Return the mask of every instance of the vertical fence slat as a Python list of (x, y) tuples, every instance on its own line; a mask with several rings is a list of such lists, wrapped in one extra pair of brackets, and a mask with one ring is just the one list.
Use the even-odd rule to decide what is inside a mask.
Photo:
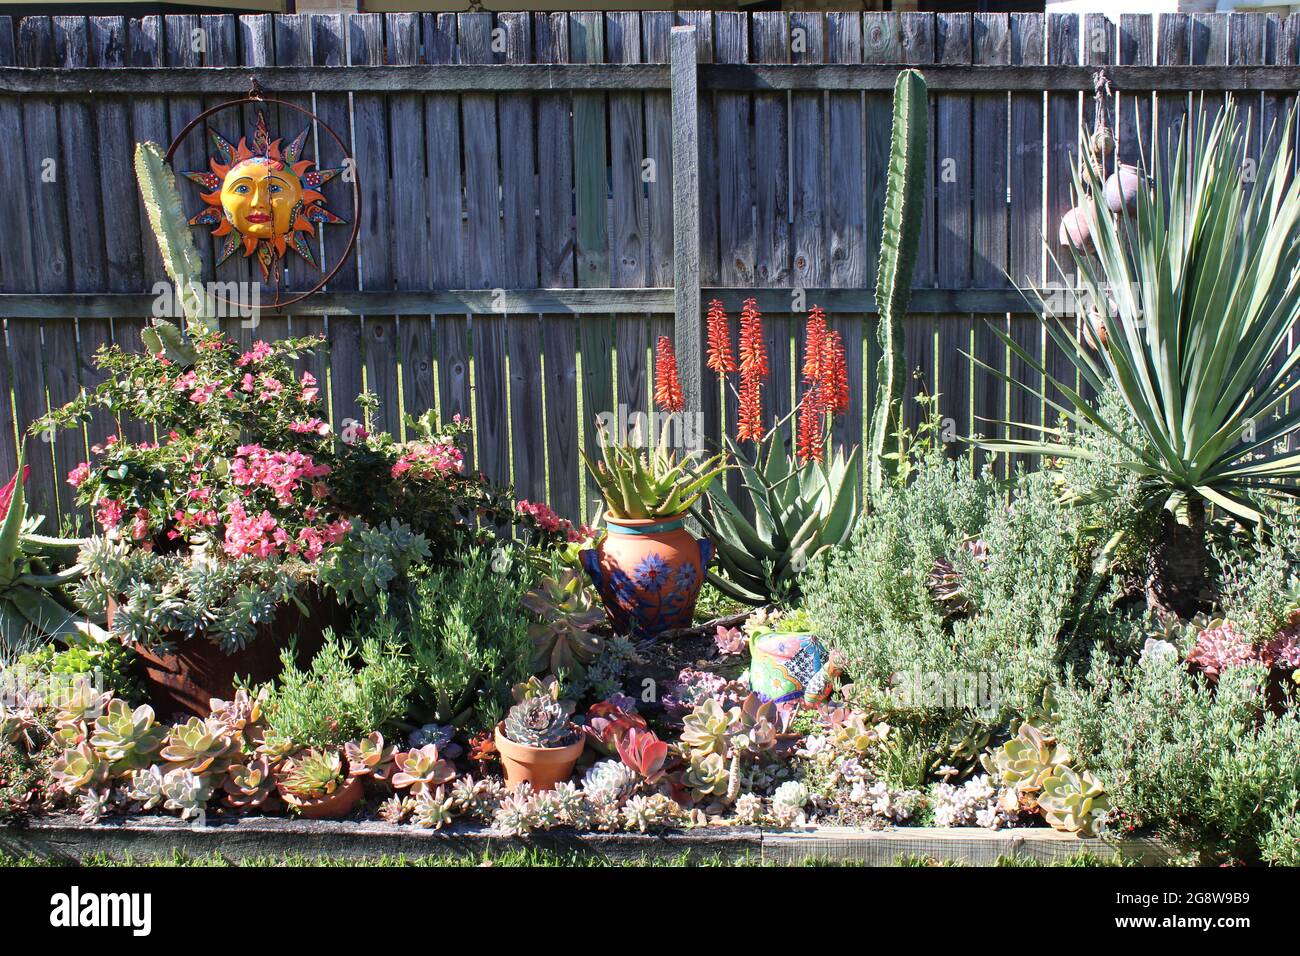
[[(1012, 93), (1010, 108), (1010, 134), (1012, 147), (1009, 162), (1009, 275), (1020, 288), (1041, 282), (1046, 278), (1044, 249), (1045, 229), (1043, 214), (1045, 137), (1042, 93)], [(1015, 356), (1009, 357), (1009, 371), (1018, 384), (1006, 384), (1007, 420), (1033, 426), (1042, 423), (1043, 406), (1036, 394), (1042, 390), (1043, 378), (1029, 363)], [(1045, 63), (1045, 16), (1028, 13), (1011, 15), (1011, 62), (1016, 65), (1032, 65)], [(1036, 316), (1020, 314), (1009, 318), (1009, 334), (1030, 357), (1042, 360), (1042, 324)], [(1030, 438), (1037, 434), (1030, 428), (1010, 428), (1010, 438)]]
[[(494, 278), (502, 274), (504, 255), (500, 203), (499, 145), (496, 100), (492, 94), (466, 94), (462, 99), (466, 198), (468, 207), (467, 280), (475, 287), (494, 287)], [(509, 482), (509, 435), (506, 360), (506, 321), (503, 315), (473, 315), (471, 325), (475, 430), (478, 456), (477, 468), (495, 483)], [(458, 15), (460, 61), (466, 63), (489, 63), (494, 61), (491, 33), (493, 25), (491, 13), (467, 13)]]
[[(972, 284), (972, 193), (975, 187), (975, 158), (972, 148), (972, 115), (974, 104), (972, 96), (941, 94), (935, 100), (935, 134), (936, 254), (935, 283), (944, 288), (962, 287)], [(938, 315), (937, 320), (934, 381), (948, 437), (971, 434), (971, 368), (966, 353), (970, 352), (974, 322), (969, 314)], [(972, 61), (973, 24), (971, 14), (939, 14), (936, 18), (936, 59), (941, 63), (968, 64)], [(995, 142), (996, 127), (979, 129), (979, 138)], [(957, 442), (948, 442), (948, 449), (956, 454), (963, 449)]]
[[(866, 285), (867, 267), (864, 255), (867, 210), (866, 185), (865, 103), (863, 93), (829, 93), (827, 110), (829, 183), (833, 184), (837, 196), (828, 209), (829, 283), (832, 287), (862, 288)], [(861, 63), (863, 56), (863, 17), (857, 12), (832, 12), (827, 14), (827, 59), (833, 63)], [(864, 395), (862, 376), (863, 361), (862, 344), (866, 313), (849, 312), (831, 315), (830, 326), (840, 332), (844, 347), (850, 397)], [(863, 425), (861, 399), (852, 400), (848, 414), (835, 418), (831, 443), (847, 450), (862, 443)]]
[[(791, 274), (790, 138), (789, 96), (783, 92), (754, 94), (754, 162), (753, 185), (755, 204), (754, 285), (767, 287), (780, 287), (789, 285)], [(791, 317), (782, 311), (764, 317), (768, 338), (770, 377), (767, 390), (773, 422), (788, 416), (793, 406), (793, 384), (791, 350)], [(751, 32), (754, 61), (764, 63), (789, 63), (791, 58), (790, 14), (784, 11), (753, 13)], [(792, 429), (787, 426), (783, 432), (788, 444), (791, 440)], [(740, 303), (724, 303), (734, 313)]]
[[(1073, 204), (1071, 165), (1077, 154), (1080, 132), (1080, 95), (1076, 93), (1053, 93), (1047, 95), (1046, 144), (1046, 242), (1056, 244), (1058, 222)], [(1078, 16), (1071, 14), (1049, 14), (1047, 18), (1047, 57), (1049, 65), (1079, 64), (1080, 25)], [(1076, 371), (1069, 358), (1044, 330), (1043, 352), (1045, 368), (1053, 378), (1066, 384), (1074, 384)], [(1063, 275), (1050, 264), (1045, 278), (1055, 284), (1072, 283), (1074, 275)], [(1064, 396), (1049, 383), (1045, 383), (1048, 398), (1059, 403), (1065, 402)], [(1056, 413), (1044, 408), (1045, 424), (1055, 424)], [(1063, 266), (1069, 257), (1058, 256)]]
[[(0, 191), (0, 217), (9, 227), (0, 231), (0, 273), (5, 293), (27, 289), (34, 270), (33, 253), (30, 231), (32, 222), (28, 216), (30, 180), (25, 168), (25, 159), (21, 137), (11, 135), (0, 139), (0, 168), (5, 180), (5, 188)], [(8, 335), (0, 335), (0, 345), (4, 345), (4, 354), (0, 354), (0, 407), (5, 414), (5, 430), (0, 441), (0, 473), (10, 477), (16, 468), (18, 419), (12, 400), (9, 345), (14, 343), (4, 341)], [(18, 97), (0, 95), (0, 125), (12, 131), (21, 129), (22, 102)], [(0, 65), (11, 66), (15, 64), (15, 39), (11, 18), (0, 18)], [(5, 323), (12, 329), (12, 319)]]
[[(1008, 98), (1005, 94), (983, 94), (972, 97), (972, 172), (973, 204), (971, 282), (978, 288), (1006, 288), (1010, 270), (1008, 225), (1009, 208), (1008, 155), (1011, 147), (1020, 147), (1018, 141), (1010, 141)], [(989, 371), (971, 364), (971, 431), (994, 437), (1005, 437), (995, 422), (1005, 419), (1005, 382)], [(1010, 22), (1008, 14), (975, 14), (973, 24), (972, 62), (979, 64), (1009, 65), (1012, 59)], [(993, 368), (1005, 372), (1008, 350), (990, 326), (990, 322), (1008, 330), (1008, 315), (975, 315), (972, 341), (973, 355)], [(1001, 471), (1004, 463), (995, 457), (994, 466)]]
[[(542, 316), (543, 359), (545, 367), (546, 441), (550, 505), (569, 520), (586, 520), (582, 507), (582, 469), (578, 453), (579, 446), (577, 352), (577, 323), (583, 320), (569, 315), (551, 314)], [(539, 264), (541, 285), (555, 288), (574, 286), (573, 143), (569, 114), (571, 97), (566, 94), (544, 94), (537, 97), (538, 130)], [(569, 58), (568, 16), (561, 13), (535, 13), (532, 18), (537, 62), (567, 62)]]
[[(825, 94), (818, 92), (794, 92), (790, 99), (790, 130), (793, 228), (791, 282), (799, 290), (827, 285), (828, 272), (826, 207), (830, 199), (826, 186), (827, 164), (825, 132)], [(797, 11), (791, 13), (792, 61), (796, 63), (820, 63), (825, 61), (825, 15), (820, 12)], [(791, 371), (796, 401), (801, 400), (808, 386), (800, 380), (807, 328), (798, 313), (791, 318), (795, 348)], [(804, 308), (815, 303), (805, 301)]]

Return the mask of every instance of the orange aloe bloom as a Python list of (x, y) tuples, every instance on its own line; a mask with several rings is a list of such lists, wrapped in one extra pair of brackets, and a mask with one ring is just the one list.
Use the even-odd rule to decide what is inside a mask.
[(736, 371), (736, 365), (731, 346), (731, 338), (728, 317), (721, 301), (715, 299), (709, 302), (707, 317), (707, 366), (721, 376)]
[(823, 389), (827, 410), (832, 415), (848, 413), (850, 401), (846, 358), (841, 336), (838, 331), (830, 331), (825, 341), (822, 363), (822, 379), (819, 388)]
[(805, 348), (805, 360), (802, 372), (804, 381), (811, 384), (823, 381), (826, 374), (826, 346), (828, 330), (824, 310), (815, 304), (810, 310), (806, 325)]
[(670, 338), (666, 335), (661, 335), (658, 339), (656, 346), (654, 399), (660, 409), (666, 412), (680, 412), (685, 410), (684, 393), (680, 382), (678, 366)]
[(824, 461), (825, 426), (825, 404), (822, 398), (822, 385), (818, 383), (813, 385), (805, 395), (799, 413), (796, 449), (797, 456), (801, 464), (813, 461)]
[(741, 315), (739, 345), (741, 381), (739, 391), (739, 403), (737, 427), (737, 441), (760, 441), (764, 436), (761, 389), (763, 380), (769, 373), (768, 359), (760, 313), (754, 298), (745, 300)]

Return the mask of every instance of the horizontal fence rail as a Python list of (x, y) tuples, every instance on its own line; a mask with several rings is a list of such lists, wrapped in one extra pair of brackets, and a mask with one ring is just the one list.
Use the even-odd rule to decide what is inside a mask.
[[(254, 70), (234, 68), (0, 69), (0, 88), (13, 93), (68, 96), (116, 93), (145, 94), (243, 94), (255, 78), (266, 92), (373, 92), (377, 93), (603, 91), (670, 90), (669, 68), (665, 65), (514, 64), (472, 65), (352, 67), (343, 72), (313, 67), (266, 67)], [(698, 87), (707, 90), (892, 91), (900, 64), (765, 65), (707, 64), (700, 66)], [(1110, 66), (1106, 72), (1113, 85), (1130, 92), (1285, 92), (1297, 89), (1296, 69), (1289, 67)], [(968, 66), (938, 64), (926, 66), (927, 84), (933, 92), (1093, 92), (1094, 67)]]
[[(640, 12), (0, 17), (0, 276), (0, 393), (11, 425), (0, 434), (0, 482), (12, 472), (27, 423), (100, 381), (92, 356), (104, 344), (136, 349), (165, 275), (136, 190), (131, 157), (137, 141), (168, 143), (197, 115), (260, 84), (265, 95), (311, 111), (341, 136), (354, 163), (364, 209), (356, 250), (322, 292), (283, 311), (222, 320), (236, 341), (320, 333), (325, 346), (301, 363), (320, 380), (334, 427), (370, 414), (370, 425), (401, 434), (406, 413), (467, 414), (474, 424), (470, 466), (571, 518), (590, 518), (597, 494), (580, 467), (579, 448), (593, 449), (596, 415), (650, 410), (655, 341), (673, 336), (707, 434), (715, 442), (736, 418), (735, 398), (699, 373), (703, 308), (715, 297), (735, 316), (750, 296), (764, 313), (770, 360), (765, 415), (784, 417), (799, 399), (804, 314), (816, 303), (843, 336), (854, 408), (835, 423), (835, 442), (861, 444), (876, 389), (875, 279), (894, 81), (901, 66), (919, 67), (929, 81), (931, 137), (922, 238), (906, 332), (909, 425), (929, 394), (956, 435), (1003, 433), (996, 420), (1051, 425), (1052, 407), (985, 370), (985, 364), (1041, 390), (1043, 369), (1074, 387), (1074, 368), (1042, 326), (1034, 287), (1051, 303), (1067, 302), (1074, 277), (1061, 274), (1045, 247), (1071, 203), (1071, 164), (1094, 117), (1093, 75), (1103, 68), (1114, 89), (1108, 112), (1120, 162), (1153, 164), (1170, 138), (1235, 97), (1249, 126), (1248, 155), (1261, 158), (1297, 101), (1300, 17), (1257, 14), (1086, 15), (660, 11)], [(86, 523), (63, 476), (110, 434), (150, 440), (149, 426), (95, 417), (83, 431), (27, 438), (32, 507), (55, 522)], [(210, 283), (254, 282), (249, 261), (237, 256), (215, 268), (219, 242), (194, 231)], [(225, 137), (248, 135), (259, 108), (249, 104), (208, 120)], [(322, 226), (313, 240), (318, 261), (332, 266), (351, 226)], [(206, 169), (209, 147), (199, 129), (178, 146), (177, 168)], [(293, 108), (261, 104), (274, 136), (294, 136), (305, 122)], [(304, 154), (325, 168), (345, 159), (329, 135), (313, 128)], [(295, 259), (287, 264), (286, 290), (310, 289), (320, 274)], [(324, 187), (329, 209), (352, 221), (350, 188)], [(373, 415), (355, 401), (364, 388), (381, 400)], [(189, 212), (199, 211), (198, 189), (180, 183)], [(1008, 350), (993, 329), (1007, 333), (1034, 363)]]

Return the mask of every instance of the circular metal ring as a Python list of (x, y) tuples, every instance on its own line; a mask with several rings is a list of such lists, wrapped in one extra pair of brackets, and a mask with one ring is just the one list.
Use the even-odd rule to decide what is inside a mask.
[[(269, 97), (257, 96), (246, 96), (241, 98), (224, 102), (208, 109), (195, 116), (173, 139), (163, 159), (170, 166), (181, 142), (197, 127), (212, 115), (233, 108), (251, 104), (272, 104), (289, 108), (307, 117), (326, 131), (338, 146), (345, 160), (351, 164), (354, 205), (352, 226), (346, 246), (335, 264), (310, 290), (280, 301), (278, 289), (275, 301), (268, 306), (271, 311), (282, 311), (319, 291), (335, 276), (355, 247), (358, 238), (362, 207), (361, 189), (355, 162), (343, 141), (335, 131), (314, 112), (291, 102)], [(241, 305), (221, 297), (215, 297), (218, 302), (237, 307)]]

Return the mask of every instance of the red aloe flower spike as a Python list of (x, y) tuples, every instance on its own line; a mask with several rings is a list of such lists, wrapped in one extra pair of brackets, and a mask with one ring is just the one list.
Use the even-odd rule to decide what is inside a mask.
[(822, 396), (823, 385), (819, 383), (811, 386), (804, 396), (799, 413), (796, 453), (801, 463), (824, 460), (824, 455), (826, 408)]
[(728, 317), (721, 301), (715, 299), (710, 301), (707, 316), (707, 366), (721, 377), (736, 371), (736, 365), (731, 345), (731, 336)]
[(841, 335), (838, 331), (830, 331), (826, 337), (822, 362), (822, 378), (820, 386), (825, 400), (827, 412), (832, 415), (848, 413), (850, 400), (846, 357)]
[(666, 412), (680, 412), (685, 410), (684, 394), (680, 381), (677, 362), (670, 338), (666, 335), (660, 335), (656, 345), (655, 380), (654, 399), (660, 409)]
[(804, 381), (814, 383), (823, 381), (826, 373), (826, 354), (827, 326), (824, 310), (814, 304), (810, 309), (806, 325), (805, 348), (805, 358), (802, 374)]
[(754, 298), (745, 301), (741, 316), (739, 347), (741, 382), (739, 392), (739, 405), (736, 437), (738, 441), (761, 441), (764, 436), (761, 387), (763, 379), (769, 374), (768, 359), (760, 313)]

